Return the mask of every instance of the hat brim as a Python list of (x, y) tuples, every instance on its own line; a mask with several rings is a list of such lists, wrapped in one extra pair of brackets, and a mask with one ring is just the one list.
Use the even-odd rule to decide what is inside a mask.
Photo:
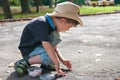
[(67, 14), (61, 13), (48, 13), (46, 14), (52, 17), (63, 17), (75, 20), (76, 21), (82, 26), (83, 25), (82, 21), (79, 16), (80, 15), (76, 15), (71, 13)]

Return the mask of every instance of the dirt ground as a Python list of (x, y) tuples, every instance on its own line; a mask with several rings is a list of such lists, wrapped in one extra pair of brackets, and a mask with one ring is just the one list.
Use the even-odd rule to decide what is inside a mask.
[[(117, 14), (98, 15), (92, 16), (82, 16), (81, 18), (84, 24), (83, 27), (77, 26), (77, 28), (74, 28), (70, 29), (70, 31), (64, 33), (60, 33), (63, 41), (60, 43), (59, 48), (61, 52), (62, 55), (66, 58), (70, 59), (73, 65), (73, 71), (65, 73), (67, 74), (67, 76), (60, 78), (56, 79), (59, 80), (115, 80), (115, 79), (120, 77), (120, 62), (119, 64), (120, 58), (120, 13)], [(18, 76), (14, 70), (13, 67), (13, 63), (18, 60), (22, 58), (20, 53), (17, 47), (18, 47), (20, 36), (24, 27), (29, 21), (20, 21), (18, 22), (9, 22), (0, 24), (0, 80), (39, 80), (39, 78), (32, 78), (27, 75), (23, 77)], [(61, 67), (66, 69), (66, 67), (64, 67), (61, 63)]]

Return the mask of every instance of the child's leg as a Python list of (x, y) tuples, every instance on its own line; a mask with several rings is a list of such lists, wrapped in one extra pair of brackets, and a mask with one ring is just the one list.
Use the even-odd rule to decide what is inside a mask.
[(40, 55), (35, 55), (37, 56), (34, 56), (30, 58), (28, 59), (30, 60), (28, 60), (30, 64), (41, 64), (42, 62), (40, 58)]
[(52, 65), (44, 65), (43, 66), (42, 61), (40, 58), (40, 55), (37, 55), (32, 57), (28, 60), (30, 64), (42, 64), (41, 66), (41, 68), (46, 70), (55, 71), (55, 67)]
[(43, 64), (48, 65), (53, 63), (48, 54), (42, 46), (37, 46), (29, 55), (29, 60), (28, 60), (30, 64)]

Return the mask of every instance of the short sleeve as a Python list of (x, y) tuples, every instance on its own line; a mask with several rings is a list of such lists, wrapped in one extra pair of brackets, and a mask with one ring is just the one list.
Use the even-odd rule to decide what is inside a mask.
[(61, 42), (60, 36), (58, 32), (57, 31), (53, 31), (49, 36), (49, 42), (52, 43), (50, 44), (54, 46)]

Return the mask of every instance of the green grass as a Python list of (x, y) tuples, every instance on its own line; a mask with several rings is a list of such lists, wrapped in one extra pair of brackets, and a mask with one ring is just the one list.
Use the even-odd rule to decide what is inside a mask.
[(42, 16), (46, 14), (47, 13), (45, 12), (50, 13), (54, 10), (52, 9), (48, 9), (50, 8), (43, 10), (41, 10), (37, 13), (33, 10), (31, 14), (21, 14), (20, 12), (18, 13), (13, 14), (14, 17), (17, 18), (33, 18), (38, 16)]
[[(33, 18), (38, 16), (42, 16), (46, 14), (46, 13), (50, 13), (55, 9), (53, 8), (49, 8), (45, 6), (46, 7), (40, 7), (40, 9), (39, 13), (37, 13), (35, 12), (35, 8), (33, 7), (31, 8), (32, 12), (31, 14), (22, 14), (20, 13), (21, 11), (20, 7), (11, 7), (12, 15), (13, 13), (13, 18)], [(80, 9), (80, 14), (82, 15), (86, 14), (84, 15), (89, 14), (104, 13), (112, 12), (119, 11), (120, 11), (120, 5), (116, 5), (118, 6), (107, 6), (103, 7), (103, 6), (98, 7), (97, 5), (97, 7), (87, 6), (82, 6)], [(4, 19), (4, 17), (2, 9), (0, 9), (0, 20), (3, 19)]]
[[(11, 7), (11, 11), (13, 16), (13, 18), (17, 19), (22, 18), (33, 18), (38, 16), (42, 16), (46, 14), (46, 13), (50, 13), (55, 9), (53, 8), (49, 8), (45, 6), (46, 7), (40, 7), (39, 12), (37, 14), (35, 10), (36, 10), (35, 7), (32, 7), (31, 10), (32, 12), (29, 14), (21, 14), (21, 8), (19, 7)], [(4, 19), (4, 17), (3, 12), (1, 7), (0, 10), (0, 20), (3, 19)]]
[(103, 6), (97, 7), (99, 6), (95, 7), (91, 7), (93, 6), (89, 7), (83, 7), (80, 9), (80, 13), (83, 14), (91, 14), (102, 13), (106, 13), (111, 12), (120, 11), (120, 6), (109, 6), (101, 7)]

